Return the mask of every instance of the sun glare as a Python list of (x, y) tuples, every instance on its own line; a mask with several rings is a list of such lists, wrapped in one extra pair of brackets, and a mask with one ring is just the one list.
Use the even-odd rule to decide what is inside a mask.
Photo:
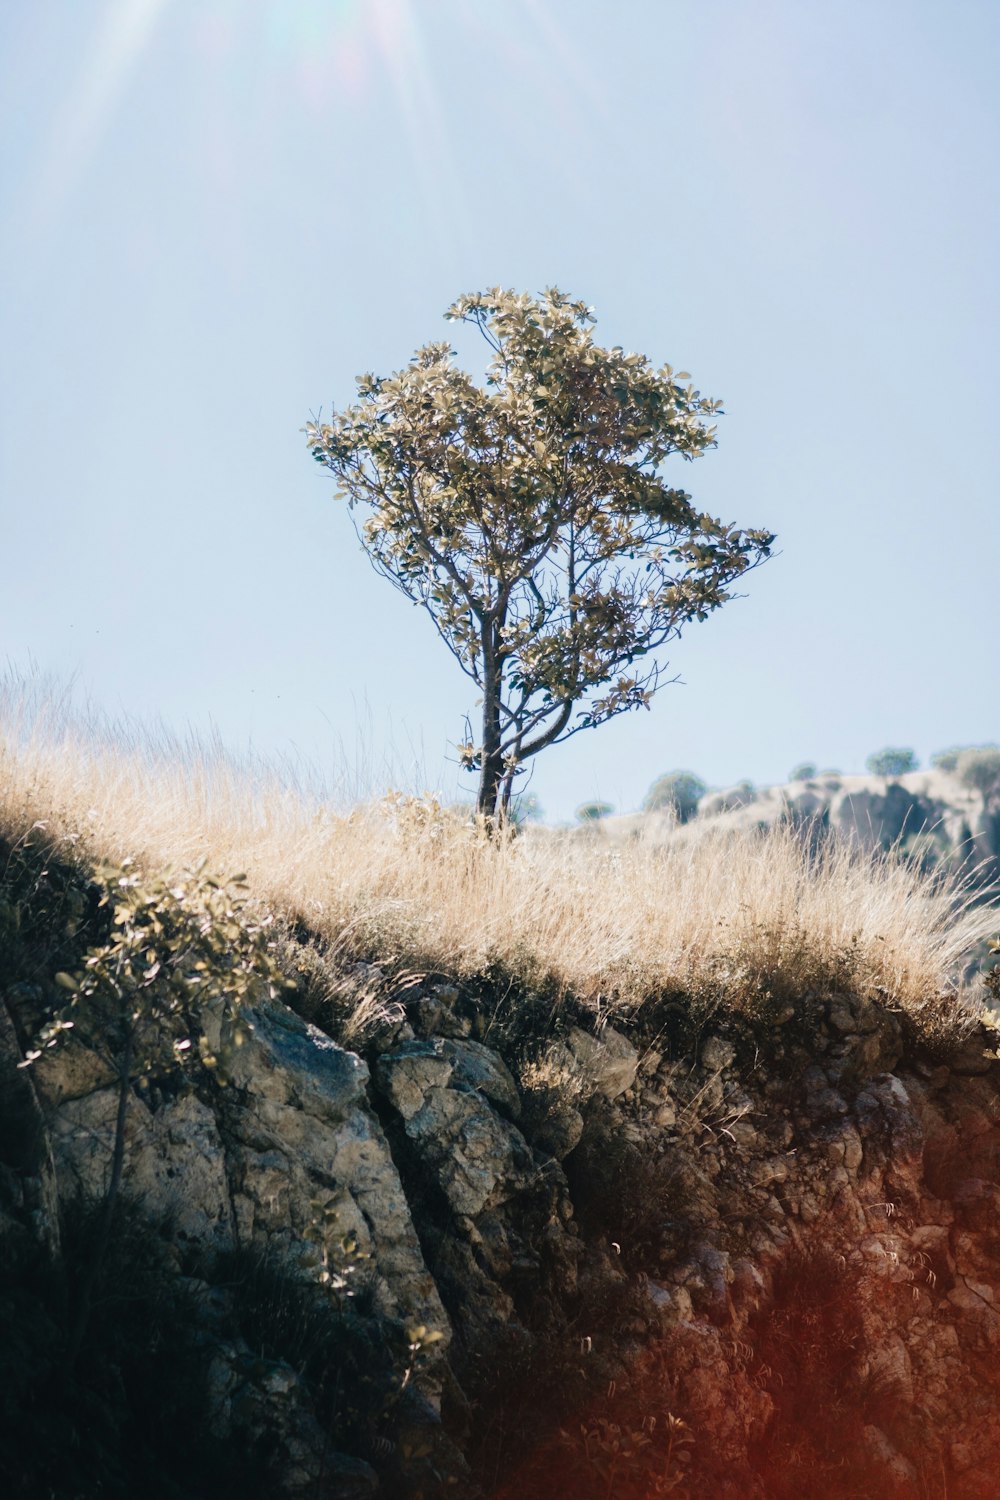
[[(423, 11), (418, 0), (203, 0), (193, 13), (166, 0), (107, 0), (80, 61), (79, 72), (53, 122), (34, 179), (31, 201), (22, 221), (36, 234), (50, 227), (80, 183), (111, 128), (127, 89), (152, 52), (170, 37), (208, 76), (216, 111), (266, 80), (263, 106), (266, 112), (298, 106), (320, 122), (338, 105), (361, 108), (384, 92), (393, 102), (401, 127), (400, 142), (428, 201), (457, 178), (449, 132), (446, 86), (429, 61), (428, 17), (440, 22), (445, 11)], [(593, 74), (555, 18), (548, 0), (519, 0), (501, 16), (484, 8), (455, 6), (448, 15), (488, 67), (491, 54), (502, 55), (521, 78), (520, 89), (530, 97), (543, 73), (565, 119), (581, 129), (604, 112), (602, 93)]]
[(28, 220), (35, 228), (43, 228), (59, 208), (99, 144), (114, 115), (115, 106), (136, 65), (150, 43), (168, 0), (113, 0), (106, 9), (77, 78), (54, 121), (36, 183), (34, 198)]

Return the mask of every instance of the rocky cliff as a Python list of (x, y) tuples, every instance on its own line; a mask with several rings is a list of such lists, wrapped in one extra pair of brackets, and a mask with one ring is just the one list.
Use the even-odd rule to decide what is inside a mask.
[[(120, 1253), (151, 1264), (190, 1327), (181, 1377), (166, 1332), (154, 1339), (140, 1379), (190, 1382), (198, 1400), (174, 1439), (190, 1447), (183, 1483), (145, 1494), (228, 1494), (205, 1454), (241, 1455), (239, 1493), (273, 1496), (554, 1496), (873, 1497), (996, 1500), (1000, 1470), (1000, 1079), (996, 1033), (980, 1024), (948, 1056), (930, 1055), (894, 1007), (834, 993), (806, 995), (751, 1022), (717, 1014), (696, 1021), (679, 1001), (605, 1027), (571, 1006), (429, 979), (411, 987), (362, 1055), (347, 1050), (279, 1001), (260, 1002), (248, 1014), (250, 1030), (216, 1036), (217, 1074), (180, 1086), (151, 1078), (128, 1094)], [(59, 1319), (23, 1268), (66, 1250), (66, 1223), (106, 1192), (118, 1091), (99, 1055), (72, 1038), (27, 1069), (16, 1067), (49, 982), (9, 987), (5, 1007), (1, 1197), (5, 1308), (32, 1306), (26, 1351)], [(3, 1471), (16, 1494), (135, 1493), (77, 1465), (74, 1487), (18, 1488), (17, 1475), (40, 1472), (27, 1427), (6, 1433)], [(8, 1428), (28, 1400), (60, 1401), (51, 1373), (21, 1354), (5, 1373)]]

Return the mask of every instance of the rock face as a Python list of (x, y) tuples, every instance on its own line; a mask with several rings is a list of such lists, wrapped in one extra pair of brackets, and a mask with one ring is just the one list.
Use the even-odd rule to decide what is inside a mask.
[[(1000, 1455), (1000, 1077), (995, 1033), (980, 1029), (947, 1064), (912, 1049), (890, 1010), (840, 994), (814, 998), (765, 1036), (735, 1023), (641, 1047), (620, 1031), (562, 1022), (547, 1051), (550, 1076), (573, 1086), (542, 1095), (519, 1082), (516, 1049), (487, 1046), (473, 995), (443, 1004), (431, 990), (408, 997), (412, 1019), (362, 1059), (273, 1001), (254, 1010), (248, 1035), (216, 1039), (223, 1083), (176, 1093), (134, 1090), (127, 1101), (125, 1190), (161, 1227), (179, 1257), (261, 1247), (283, 1258), (308, 1285), (316, 1264), (341, 1265), (346, 1243), (364, 1261), (375, 1317), (427, 1348), (391, 1400), (394, 1437), (358, 1435), (350, 1452), (318, 1422), (308, 1375), (219, 1333), (205, 1311), (214, 1419), (220, 1434), (272, 1428), (281, 1435), (265, 1493), (279, 1495), (646, 1496), (703, 1492), (723, 1500), (778, 1500), (795, 1495), (996, 1500)], [(118, 1093), (106, 1067), (74, 1042), (33, 1074), (60, 1200), (105, 1191)], [(38, 1152), (2, 1167), (0, 1221), (41, 1237)], [(206, 1309), (228, 1293), (205, 1283)]]

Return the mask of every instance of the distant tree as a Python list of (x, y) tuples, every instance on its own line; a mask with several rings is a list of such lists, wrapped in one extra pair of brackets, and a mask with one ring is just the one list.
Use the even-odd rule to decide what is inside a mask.
[(689, 771), (679, 770), (661, 776), (652, 784), (643, 802), (643, 811), (650, 812), (672, 808), (680, 822), (687, 822), (696, 815), (700, 798), (706, 794), (707, 786), (697, 775)]
[(889, 780), (916, 770), (919, 764), (913, 749), (888, 747), (870, 755), (866, 761), (866, 768), (871, 774), (882, 777), (888, 782)]
[(797, 781), (805, 781), (814, 779), (817, 774), (817, 768), (815, 764), (811, 762), (802, 762), (793, 767), (788, 774), (788, 779), (790, 782)]
[(714, 795), (711, 804), (715, 812), (723, 812), (734, 811), (751, 804), (757, 800), (757, 792), (753, 783), (748, 778)]
[(967, 748), (959, 755), (954, 773), (965, 787), (981, 794), (984, 813), (992, 797), (1000, 792), (1000, 748), (993, 746)]
[(594, 344), (592, 310), (553, 287), (537, 298), (497, 289), (460, 297), (445, 316), (476, 328), (488, 350), (485, 386), (457, 368), (448, 343), (429, 343), (395, 376), (360, 376), (357, 403), (305, 428), (313, 457), (335, 473), (340, 494), (367, 513), (357, 532), (375, 569), (428, 612), (454, 657), (481, 694), (481, 727), (458, 746), (463, 766), (478, 773), (477, 812), (490, 821), (506, 816), (516, 775), (530, 758), (549, 746), (629, 710), (647, 706), (662, 679), (654, 653), (730, 599), (732, 584), (769, 556), (774, 536), (763, 530), (742, 531), (695, 509), (688, 494), (668, 484), (661, 469), (673, 454), (691, 461), (715, 445), (714, 419), (721, 407), (668, 365), (656, 370), (644, 356)]
[(935, 768), (947, 773), (954, 773), (959, 757), (967, 747), (955, 746), (936, 752), (930, 756), (930, 765)]
[(576, 809), (576, 818), (583, 823), (590, 823), (599, 821), (613, 814), (615, 810), (613, 805), (602, 801), (592, 801), (583, 804)]

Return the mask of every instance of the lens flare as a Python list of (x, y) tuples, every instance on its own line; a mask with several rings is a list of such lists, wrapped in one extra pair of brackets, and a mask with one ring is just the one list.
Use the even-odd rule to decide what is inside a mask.
[(53, 216), (87, 164), (112, 119), (117, 102), (135, 66), (150, 43), (168, 0), (111, 0), (75, 86), (71, 88), (53, 124), (28, 211), (28, 222), (39, 229)]

